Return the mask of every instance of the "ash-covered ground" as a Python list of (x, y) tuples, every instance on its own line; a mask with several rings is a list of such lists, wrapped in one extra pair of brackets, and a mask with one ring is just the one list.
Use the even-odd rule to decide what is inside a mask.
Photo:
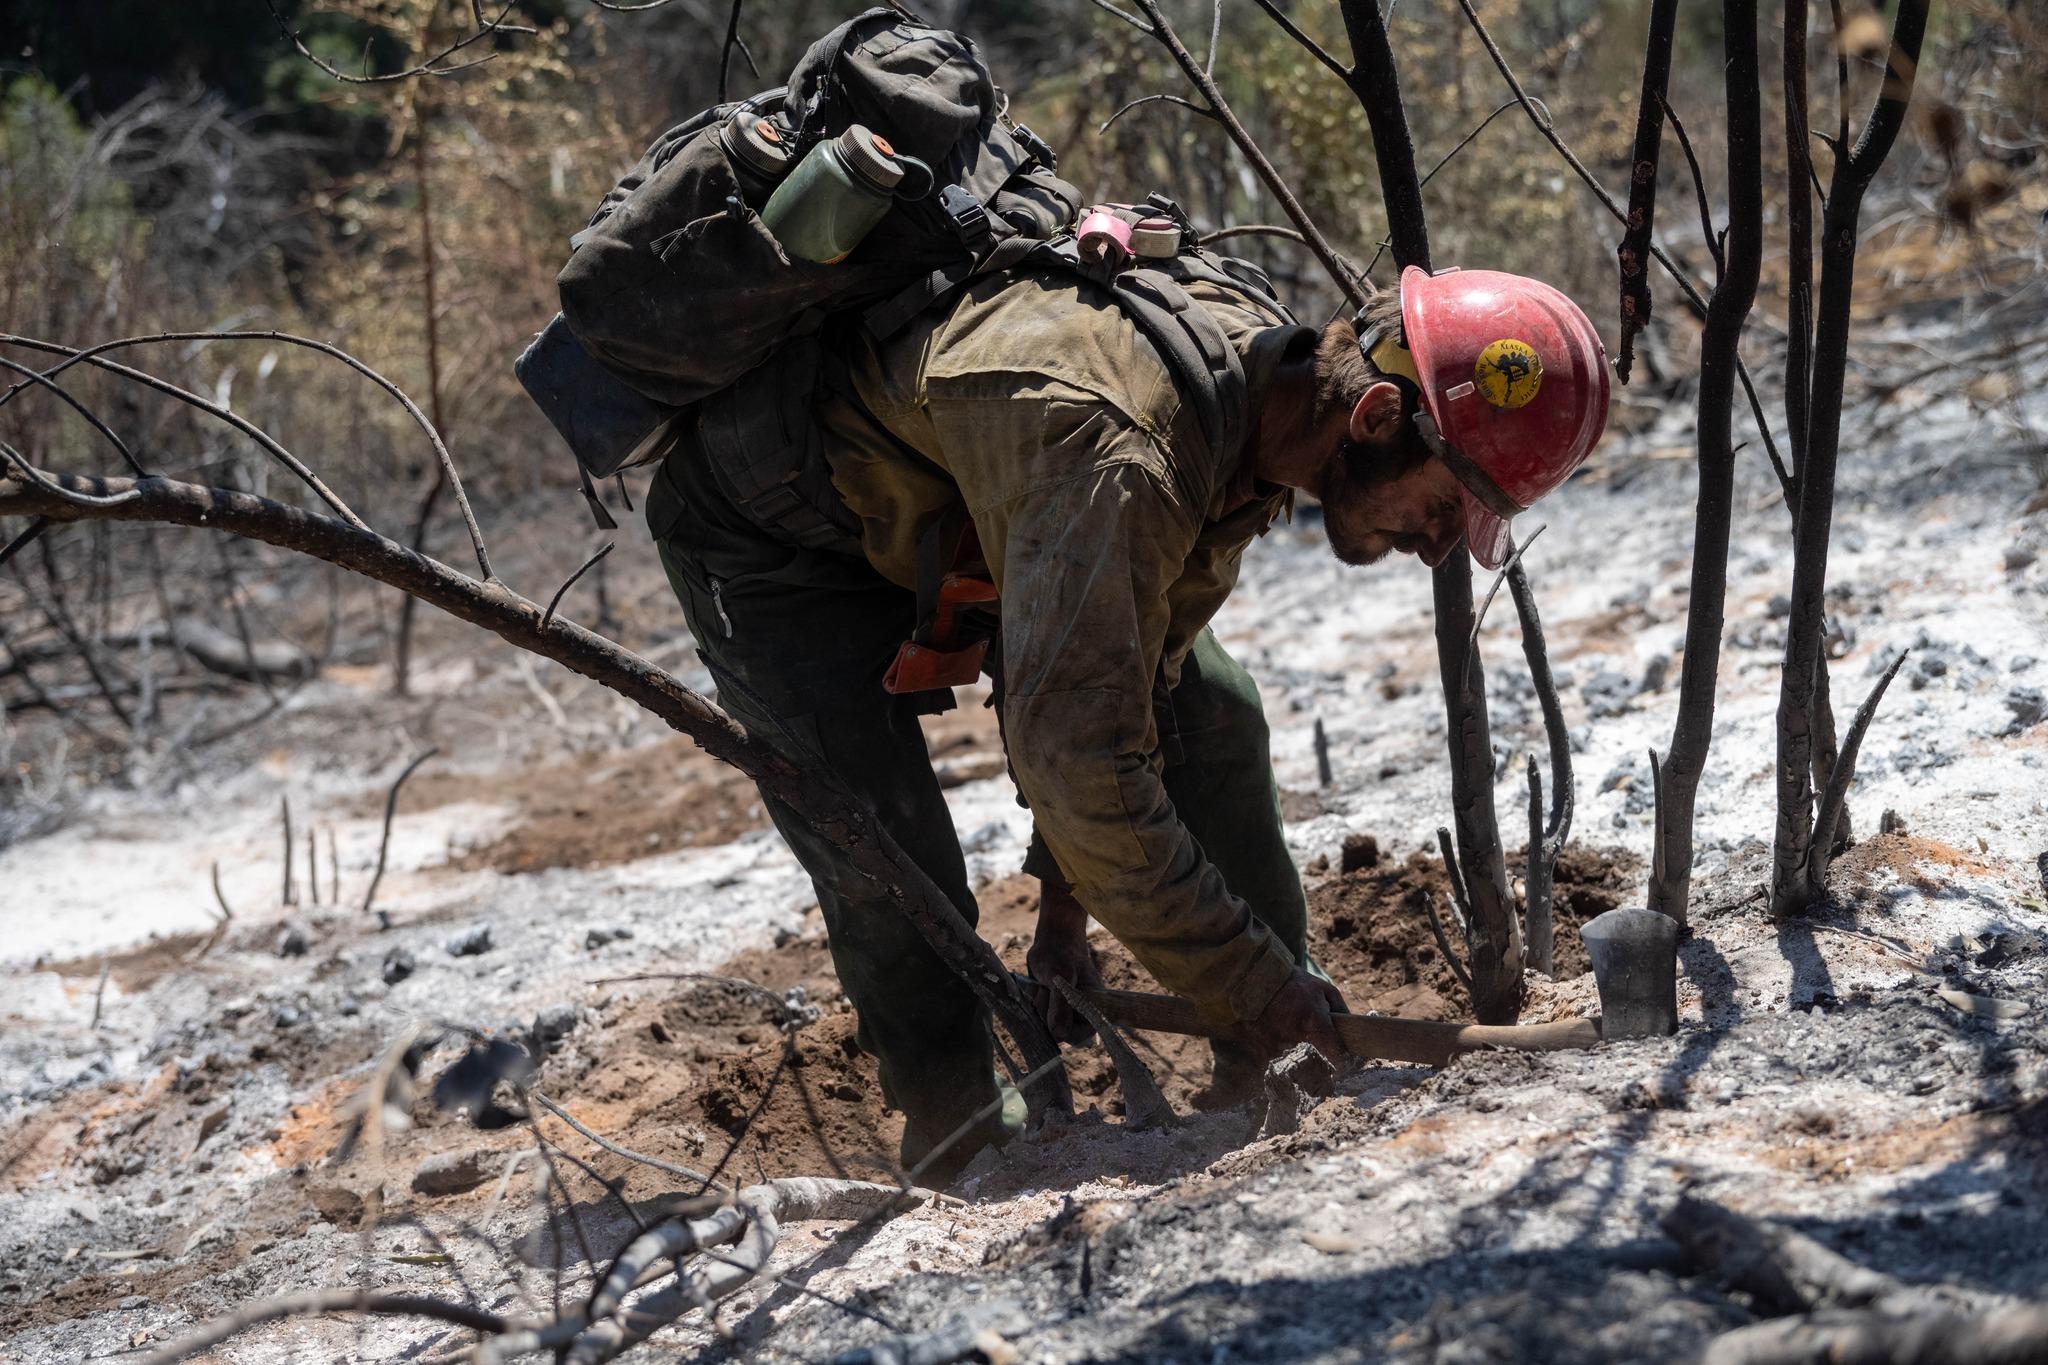
[[(1791, 1225), (1891, 1275), (2031, 1295), (2048, 1277), (2048, 1244), (2031, 1212), (2048, 1192), (2048, 892), (2039, 860), (2048, 849), (2048, 524), (2000, 407), (1910, 392), (1919, 415), (1862, 414), (1846, 439), (1830, 613), (1836, 705), (1845, 717), (1897, 650), (1914, 650), (1867, 740), (1852, 802), (1860, 844), (1836, 865), (1825, 914), (1781, 927), (1763, 909), (1788, 516), (1763, 460), (1743, 455), (1715, 748), (1699, 801), (1700, 866), (1678, 1037), (1580, 1054), (1470, 1057), (1440, 1072), (1374, 1067), (1347, 1076), (1295, 1134), (1251, 1143), (1248, 1113), (1195, 1114), (1203, 1045), (1141, 1036), (1180, 1122), (1131, 1133), (1100, 1051), (1076, 1055), (1077, 1120), (976, 1162), (947, 1204), (866, 1228), (787, 1228), (774, 1266), (865, 1318), (764, 1280), (725, 1310), (732, 1346), (688, 1322), (655, 1338), (652, 1356), (758, 1352), (812, 1358), (977, 1312), (1029, 1359), (1681, 1360), (1749, 1309), (1679, 1263), (1656, 1218), (1685, 1189)], [(644, 1153), (738, 1177), (883, 1172), (896, 1135), (835, 988), (807, 884), (744, 784), (624, 706), (448, 627), (417, 702), (394, 707), (374, 670), (336, 669), (222, 757), (77, 796), (0, 856), (0, 1360), (73, 1361), (144, 1351), (253, 1300), (318, 1285), (399, 1288), (525, 1314), (582, 1291), (632, 1223), (585, 1172), (564, 1171), (575, 1214), (546, 1215), (522, 1124), (483, 1129), (417, 1102), (411, 1126), (335, 1161), (345, 1122), (399, 1040), (450, 1024), (534, 1042), (541, 1087), (593, 1130)], [(1417, 915), (1448, 787), (1426, 574), (1411, 563), (1342, 570), (1308, 517), (1257, 545), (1218, 629), (1265, 686), (1293, 842), (1312, 885), (1317, 952), (1359, 1006), (1440, 1019), (1466, 1010)], [(1568, 923), (1639, 899), (1651, 816), (1646, 750), (1669, 742), (1692, 543), (1688, 407), (1633, 418), (1538, 518), (1550, 527), (1529, 554), (1573, 736), (1579, 815), (1560, 894)], [(1029, 826), (1003, 776), (988, 713), (967, 701), (931, 729), (993, 944), (1015, 963), (1027, 945), (1032, 887), (1013, 876)], [(413, 1360), (459, 1344), (459, 1331), (408, 1319), (271, 1322), (217, 1349), (220, 1361)], [(1523, 828), (1521, 756), (1542, 738), (1510, 611), (1497, 602), (1484, 635), (1507, 832)], [(320, 837), (321, 904), (281, 905), (279, 797)], [(649, 1213), (678, 1185), (544, 1122), (543, 1130)], [(441, 747), (403, 793), (376, 915), (362, 913), (386, 788), (412, 752)], [(1531, 981), (1529, 1019), (1592, 1012), (1590, 977)], [(750, 979), (820, 1010), (790, 1036), (756, 992), (679, 973)], [(644, 561), (629, 612), (664, 621), (660, 583)], [(1377, 837), (1380, 862), (1345, 874), (1337, 850), (1354, 833)], [(1318, 718), (1331, 738), (1335, 782), (1318, 786), (1310, 736)], [(214, 865), (236, 919), (211, 944)], [(1105, 941), (1113, 984), (1144, 984)], [(688, 665), (688, 638), (672, 633), (658, 657)], [(460, 1053), (453, 1042), (427, 1055), (427, 1081)]]

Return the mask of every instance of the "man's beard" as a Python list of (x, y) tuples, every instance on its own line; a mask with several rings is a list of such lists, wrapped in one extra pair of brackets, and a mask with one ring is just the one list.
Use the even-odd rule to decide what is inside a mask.
[(1355, 537), (1349, 531), (1346, 509), (1369, 497), (1374, 491), (1389, 484), (1401, 475), (1397, 463), (1383, 452), (1347, 440), (1343, 441), (1329, 462), (1317, 496), (1324, 506), (1324, 531), (1332, 553), (1344, 564), (1361, 567), (1380, 562), (1394, 549), (1392, 538), (1372, 531)]
[[(1368, 505), (1379, 491), (1395, 483), (1428, 458), (1426, 453), (1361, 446), (1346, 440), (1329, 462), (1317, 496), (1323, 504), (1326, 538), (1334, 556), (1347, 565), (1362, 567), (1375, 564), (1397, 551), (1423, 558), (1433, 544), (1425, 534), (1378, 529), (1355, 533), (1351, 529), (1353, 511)], [(1440, 500), (1430, 507), (1426, 525), (1440, 518), (1446, 519), (1456, 510), (1454, 500)]]

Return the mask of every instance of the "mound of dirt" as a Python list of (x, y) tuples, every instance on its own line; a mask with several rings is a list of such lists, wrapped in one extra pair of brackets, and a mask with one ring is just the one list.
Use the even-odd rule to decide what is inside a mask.
[[(1441, 859), (1419, 851), (1399, 863), (1383, 856), (1371, 864), (1310, 886), (1310, 951), (1324, 971), (1345, 991), (1352, 1009), (1443, 1021), (1470, 1017), (1470, 1005), (1435, 944), (1427, 909), (1433, 899), (1454, 947), (1461, 947), (1453, 924), (1449, 886)], [(1641, 860), (1624, 849), (1568, 845), (1559, 857), (1554, 876), (1555, 975), (1564, 980), (1589, 969), (1577, 929), (1587, 921), (1628, 901), (1639, 889)], [(1517, 850), (1507, 858), (1510, 869), (1524, 865), (1525, 854)]]
[[(748, 1179), (846, 1169), (855, 1175), (893, 1159), (903, 1119), (885, 1107), (873, 1060), (856, 1045), (856, 1017), (838, 986), (823, 933), (810, 933), (740, 954), (709, 976), (629, 985), (623, 1002), (604, 1012), (601, 1035), (577, 1038), (587, 1062), (573, 1075), (548, 1078), (553, 1094), (626, 1145)], [(1420, 852), (1401, 862), (1386, 860), (1310, 885), (1310, 949), (1356, 1009), (1434, 1019), (1469, 1017), (1469, 1008), (1431, 939), (1423, 898), (1448, 896), (1440, 861)], [(1560, 976), (1577, 975), (1586, 965), (1576, 927), (1631, 896), (1638, 881), (1638, 861), (1621, 849), (1567, 848), (1557, 868), (1557, 955)], [(1015, 875), (987, 884), (978, 894), (981, 933), (1011, 969), (1022, 972), (1035, 921), (1038, 883)], [(1207, 1041), (1165, 1034), (1133, 1033), (1129, 1039), (1177, 1110), (1188, 1113), (1212, 1069)], [(1069, 1049), (1069, 1072), (1078, 1105), (1118, 1120), (1123, 1108), (1109, 1054), (1096, 1042)], [(1114, 939), (1098, 932), (1093, 939), (1105, 984), (1121, 990), (1161, 989)], [(775, 998), (799, 989), (821, 1016), (787, 1037), (777, 1028)]]

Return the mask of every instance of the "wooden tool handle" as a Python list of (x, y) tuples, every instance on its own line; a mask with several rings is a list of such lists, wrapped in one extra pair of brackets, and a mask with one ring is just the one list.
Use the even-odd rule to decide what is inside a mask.
[[(1493, 1026), (1341, 1014), (1333, 1017), (1339, 1040), (1356, 1057), (1440, 1066), (1462, 1053), (1490, 1048), (1535, 1051), (1585, 1049), (1600, 1042), (1598, 1019), (1575, 1019), (1546, 1024)], [(1109, 1020), (1121, 1027), (1215, 1038), (1233, 1036), (1233, 1029), (1206, 1021), (1193, 1004), (1178, 997), (1107, 989), (1084, 992), (1086, 996)]]

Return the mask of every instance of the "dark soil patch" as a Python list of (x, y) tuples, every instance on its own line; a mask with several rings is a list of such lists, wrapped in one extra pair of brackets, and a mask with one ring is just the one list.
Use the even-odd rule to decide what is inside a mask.
[[(903, 1119), (885, 1107), (873, 1061), (855, 1043), (855, 1016), (839, 989), (822, 931), (737, 955), (711, 978), (628, 985), (629, 999), (607, 1011), (602, 1036), (577, 1035), (579, 1062), (572, 1074), (548, 1076), (551, 1092), (592, 1126), (628, 1146), (742, 1179), (846, 1169), (856, 1176), (894, 1159)], [(1439, 861), (1420, 854), (1325, 879), (1309, 887), (1311, 950), (1357, 1009), (1435, 1019), (1469, 1017), (1469, 1009), (1431, 940), (1422, 897), (1448, 894)], [(1557, 880), (1559, 974), (1576, 976), (1586, 966), (1576, 927), (1633, 894), (1638, 861), (1621, 849), (1568, 848), (1559, 861)], [(991, 883), (980, 891), (980, 931), (1009, 966), (1021, 972), (1035, 922), (1038, 887), (1034, 879), (1017, 875)], [(1202, 1039), (1134, 1032), (1130, 1039), (1174, 1107), (1186, 1113), (1210, 1077), (1209, 1045)], [(1069, 1071), (1078, 1104), (1117, 1119), (1123, 1113), (1114, 1068), (1099, 1042), (1069, 1049)], [(1160, 989), (1114, 939), (1098, 932), (1093, 938), (1105, 983), (1115, 989)], [(823, 1015), (788, 1038), (776, 1027), (774, 1002), (731, 981), (752, 982), (780, 998), (797, 987)]]
[(1906, 833), (1873, 835), (1854, 844), (1830, 864), (1830, 879), (1852, 896), (1865, 899), (1877, 894), (1886, 875), (1929, 895), (1941, 894), (1950, 883), (1944, 872), (1965, 872), (1978, 875), (1995, 875), (1997, 869), (1977, 855), (1936, 840)]
[[(693, 847), (722, 845), (766, 824), (766, 814), (753, 784), (736, 770), (707, 756), (686, 740), (674, 739), (626, 751), (581, 755), (527, 773), (516, 782), (480, 789), (473, 779), (447, 775), (418, 795), (426, 806), (455, 799), (511, 800), (517, 812), (515, 825), (498, 839), (464, 853), (450, 864), (459, 869), (490, 869), (509, 874), (559, 867), (590, 867), (625, 862)], [(401, 801), (409, 806), (415, 797), (410, 785)]]
[[(1470, 1004), (1436, 946), (1427, 909), (1433, 898), (1455, 948), (1459, 946), (1443, 863), (1434, 856), (1418, 852), (1399, 862), (1383, 856), (1378, 862), (1310, 886), (1310, 952), (1344, 992), (1352, 1009), (1436, 1020), (1470, 1018)], [(1589, 966), (1577, 930), (1583, 923), (1628, 901), (1639, 883), (1640, 859), (1623, 849), (1567, 845), (1555, 870), (1555, 962), (1557, 978), (1566, 979), (1585, 972)], [(1517, 851), (1507, 858), (1510, 869), (1522, 865), (1525, 855)]]
[[(768, 824), (766, 811), (752, 782), (735, 769), (707, 755), (681, 737), (628, 750), (580, 754), (485, 786), (473, 774), (421, 772), (408, 782), (401, 798), (402, 810), (427, 809), (463, 800), (508, 801), (516, 810), (512, 828), (495, 840), (464, 852), (449, 865), (462, 870), (489, 869), (509, 874), (560, 867), (581, 868), (616, 864), (690, 848), (722, 845)], [(971, 703), (927, 721), (925, 729), (933, 760), (946, 786), (1002, 773), (1004, 769), (993, 712)]]

